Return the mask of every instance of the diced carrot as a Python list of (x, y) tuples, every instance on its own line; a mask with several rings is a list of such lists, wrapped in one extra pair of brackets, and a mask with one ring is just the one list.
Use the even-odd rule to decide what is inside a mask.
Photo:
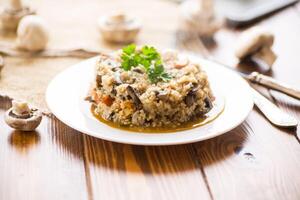
[(108, 95), (104, 95), (102, 98), (102, 102), (108, 106), (111, 106), (113, 103), (114, 99), (112, 98)]

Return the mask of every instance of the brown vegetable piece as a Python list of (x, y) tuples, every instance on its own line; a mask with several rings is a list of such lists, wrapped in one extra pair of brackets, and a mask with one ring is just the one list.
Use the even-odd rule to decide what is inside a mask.
[(192, 90), (190, 90), (184, 100), (184, 102), (185, 102), (187, 106), (192, 106), (192, 105), (196, 100), (196, 92), (197, 92), (199, 88), (198, 86), (194, 86)]
[(138, 96), (137, 95), (134, 89), (129, 85), (128, 85), (126, 89), (127, 89), (127, 92), (128, 94), (132, 99), (134, 103), (136, 108), (138, 109), (142, 109), (142, 103)]

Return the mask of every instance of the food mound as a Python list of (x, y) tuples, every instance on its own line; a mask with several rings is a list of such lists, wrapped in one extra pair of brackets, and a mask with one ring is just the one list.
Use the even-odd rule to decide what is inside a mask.
[(111, 121), (120, 125), (146, 127), (175, 127), (189, 121), (203, 117), (212, 109), (212, 104), (213, 98), (206, 74), (197, 63), (193, 63), (189, 60), (173, 51), (168, 51), (161, 54), (157, 52), (155, 48), (147, 46), (138, 48), (134, 45), (130, 45), (110, 55), (101, 55), (96, 65), (96, 72), (95, 81), (92, 88), (90, 99), (95, 106), (93, 112), (104, 119)]

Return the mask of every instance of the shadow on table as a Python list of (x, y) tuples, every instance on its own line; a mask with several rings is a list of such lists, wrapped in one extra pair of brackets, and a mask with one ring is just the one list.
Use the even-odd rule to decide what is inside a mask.
[[(239, 153), (244, 143), (247, 139), (247, 133), (245, 133), (245, 125), (240, 126), (230, 132), (216, 138), (205, 141), (192, 144), (168, 146), (141, 146), (121, 144), (102, 140), (87, 135), (81, 134), (74, 130), (66, 126), (61, 122), (54, 118), (57, 128), (55, 129), (60, 130), (60, 134), (53, 134), (54, 138), (53, 139), (67, 151), (71, 153), (76, 157), (81, 160), (85, 159), (85, 163), (90, 164), (88, 166), (104, 168), (112, 170), (123, 171), (134, 173), (157, 174), (177, 173), (182, 171), (197, 170), (203, 166), (200, 165), (209, 165), (226, 159), (235, 153)], [(63, 134), (68, 134), (67, 138), (63, 138)], [(214, 160), (210, 160), (209, 158), (214, 158)], [(81, 138), (81, 142), (79, 141), (79, 137)]]
[(36, 131), (32, 131), (28, 132), (18, 131), (16, 130), (11, 133), (10, 134), (8, 138), (9, 144), (20, 153), (22, 154), (26, 154), (33, 148), (37, 146), (40, 142), (40, 136), (38, 132)]

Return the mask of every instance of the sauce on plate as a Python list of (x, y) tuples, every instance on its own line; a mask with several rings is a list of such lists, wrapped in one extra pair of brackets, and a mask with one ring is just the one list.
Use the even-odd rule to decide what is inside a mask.
[(103, 118), (95, 112), (95, 105), (92, 105), (90, 109), (92, 114), (98, 121), (114, 128), (133, 132), (154, 133), (169, 133), (173, 132), (182, 131), (198, 127), (203, 126), (211, 122), (217, 118), (221, 115), (225, 108), (225, 104), (223, 99), (216, 99), (213, 103), (213, 107), (211, 111), (207, 113), (204, 117), (184, 123), (178, 126), (174, 127), (169, 126), (167, 127), (147, 127), (131, 126), (127, 126), (121, 125), (105, 119)]

